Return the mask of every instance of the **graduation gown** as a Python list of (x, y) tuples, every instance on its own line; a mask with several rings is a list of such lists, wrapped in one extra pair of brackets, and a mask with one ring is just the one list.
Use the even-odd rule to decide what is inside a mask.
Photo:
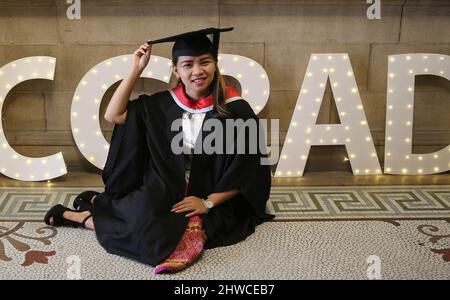
[[(174, 204), (191, 195), (204, 198), (213, 193), (239, 189), (239, 193), (234, 197), (211, 209), (208, 214), (201, 215), (207, 239), (205, 249), (229, 245), (239, 242), (254, 232), (256, 225), (274, 218), (265, 212), (266, 203), (269, 197), (271, 182), (270, 166), (260, 164), (261, 152), (254, 154), (194, 154), (192, 159), (189, 183), (185, 183), (185, 165), (184, 154), (174, 154), (171, 149), (172, 138), (181, 133), (182, 127), (172, 132), (171, 125), (175, 119), (181, 119), (185, 108), (169, 90), (152, 95), (141, 95), (136, 99), (128, 103), (126, 120), (124, 124), (115, 124), (107, 159), (102, 175), (106, 190), (97, 196), (92, 211), (96, 235), (99, 242), (108, 252), (131, 258), (155, 266), (169, 256), (176, 247), (186, 228), (188, 219), (184, 213), (174, 213), (170, 211)], [(251, 119), (258, 119), (247, 102), (239, 97), (233, 97), (233, 101), (226, 104), (227, 110), (232, 113), (232, 118)], [(197, 143), (201, 143), (211, 132), (202, 127)], [(202, 125), (216, 114), (214, 109), (207, 112)]]

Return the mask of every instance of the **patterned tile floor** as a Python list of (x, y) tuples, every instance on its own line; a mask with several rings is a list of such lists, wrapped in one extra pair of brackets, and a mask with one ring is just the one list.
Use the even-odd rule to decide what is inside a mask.
[(287, 279), (366, 279), (370, 278), (393, 279), (450, 279), (450, 223), (440, 220), (414, 220), (400, 221), (396, 224), (370, 220), (365, 221), (287, 222), (269, 222), (257, 227), (256, 232), (244, 241), (232, 246), (217, 248), (205, 251), (201, 259), (195, 264), (182, 272), (171, 275), (154, 275), (152, 267), (118, 256), (106, 253), (97, 242), (93, 231), (69, 228), (50, 228), (41, 223), (33, 222), (0, 222), (0, 279), (174, 279), (214, 279), (218, 280), (235, 279), (258, 279), (262, 280)]
[[(405, 219), (450, 219), (450, 186), (445, 185), (441, 186), (357, 186), (335, 187), (273, 187), (267, 209), (271, 213), (276, 215), (276, 221), (319, 220), (390, 219), (394, 220)], [(15, 220), (40, 221), (48, 209), (56, 204), (70, 205), (78, 194), (85, 190), (93, 190), (102, 191), (102, 188), (0, 188), (0, 221)]]
[(152, 267), (117, 256), (106, 253), (99, 245), (92, 231), (62, 227), (47, 227), (41, 220), (47, 209), (58, 203), (69, 205), (80, 191), (91, 189), (101, 191), (101, 188), (0, 188), (0, 279), (220, 279), (366, 279), (371, 278), (394, 279), (450, 279), (450, 185), (435, 186), (283, 187), (273, 187), (267, 209), (276, 215), (275, 222), (263, 223), (247, 240), (232, 246), (206, 250), (200, 261), (183, 272), (172, 275), (154, 275)]
[(268, 205), (271, 212), (276, 215), (276, 219), (281, 221), (290, 220), (344, 220), (369, 219), (450, 219), (450, 186), (347, 186), (343, 187), (273, 187)]

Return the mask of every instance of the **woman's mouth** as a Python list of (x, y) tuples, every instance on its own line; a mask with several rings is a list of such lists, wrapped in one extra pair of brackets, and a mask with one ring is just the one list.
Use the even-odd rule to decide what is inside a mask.
[(201, 85), (206, 81), (206, 77), (201, 77), (203, 78), (198, 78), (191, 81), (193, 82), (197, 85)]

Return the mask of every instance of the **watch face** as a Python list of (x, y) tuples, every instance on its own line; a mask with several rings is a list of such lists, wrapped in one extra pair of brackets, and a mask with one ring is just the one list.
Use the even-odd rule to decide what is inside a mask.
[(213, 207), (213, 203), (209, 200), (205, 200), (205, 204), (208, 209), (209, 207), (209, 209)]

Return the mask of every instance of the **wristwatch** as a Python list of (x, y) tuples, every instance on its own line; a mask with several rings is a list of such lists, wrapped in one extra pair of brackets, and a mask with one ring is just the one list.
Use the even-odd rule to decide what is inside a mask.
[(214, 203), (208, 198), (207, 199), (203, 199), (203, 202), (206, 208), (210, 209), (214, 207)]

